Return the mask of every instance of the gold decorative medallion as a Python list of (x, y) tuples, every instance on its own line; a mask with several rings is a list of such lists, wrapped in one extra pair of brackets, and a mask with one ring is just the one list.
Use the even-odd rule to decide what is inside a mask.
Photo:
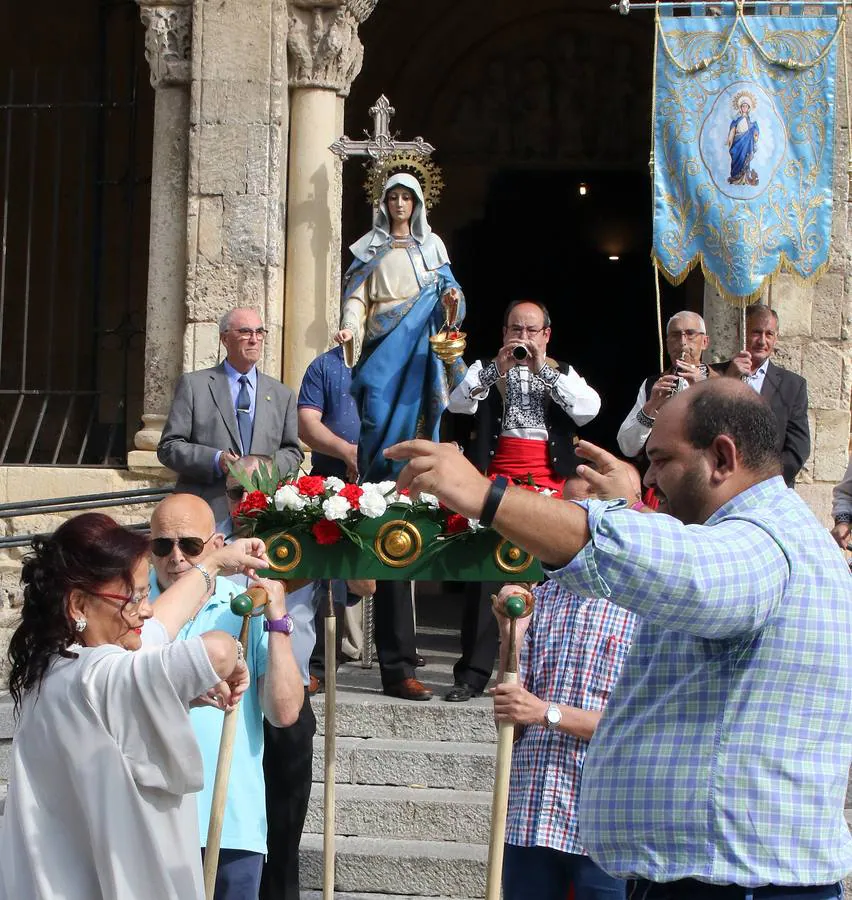
[(270, 560), (270, 568), (277, 572), (287, 573), (296, 568), (302, 560), (302, 550), (301, 543), (291, 533), (283, 532), (272, 537), (266, 542), (267, 554)]
[(403, 568), (415, 562), (421, 556), (423, 543), (421, 534), (417, 527), (411, 523), (404, 520), (393, 520), (382, 525), (376, 534), (374, 541), (374, 551), (383, 564), (395, 568)]
[(522, 573), (532, 564), (534, 557), (530, 554), (513, 544), (508, 539), (504, 539), (496, 546), (494, 553), (495, 564), (501, 571), (512, 574)]

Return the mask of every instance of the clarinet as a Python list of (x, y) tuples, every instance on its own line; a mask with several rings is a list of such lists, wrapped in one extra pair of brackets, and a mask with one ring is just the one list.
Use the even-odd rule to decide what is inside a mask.
[[(670, 391), (670, 397), (681, 392), (689, 387), (689, 382), (678, 374), (678, 369), (676, 364), (671, 367), (670, 374), (674, 375), (678, 375), (676, 384)], [(685, 348), (681, 353), (679, 357), (679, 361), (685, 361), (689, 351)]]

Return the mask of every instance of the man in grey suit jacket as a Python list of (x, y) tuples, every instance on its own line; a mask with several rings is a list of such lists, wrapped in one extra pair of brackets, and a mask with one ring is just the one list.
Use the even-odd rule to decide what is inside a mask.
[(282, 474), (297, 469), (304, 457), (298, 441), (298, 418), (295, 394), (289, 387), (257, 370), (266, 332), (257, 313), (249, 308), (236, 308), (220, 319), (220, 339), (226, 350), (226, 360), (218, 366), (182, 375), (177, 384), (172, 405), (157, 451), (161, 463), (179, 474), (175, 490), (199, 495), (212, 507), (217, 522), (228, 517), (228, 509), (225, 494), (225, 478), (230, 464), (243, 455), (251, 454), (271, 456)]
[(776, 365), (770, 360), (777, 341), (779, 320), (776, 312), (763, 304), (752, 304), (746, 308), (746, 348), (728, 362), (713, 367), (729, 376), (740, 378), (766, 399), (775, 414), (778, 424), (778, 445), (782, 458), (783, 475), (787, 484), (792, 487), (796, 477), (810, 453), (810, 436), (807, 416), (808, 402), (806, 380), (799, 375)]

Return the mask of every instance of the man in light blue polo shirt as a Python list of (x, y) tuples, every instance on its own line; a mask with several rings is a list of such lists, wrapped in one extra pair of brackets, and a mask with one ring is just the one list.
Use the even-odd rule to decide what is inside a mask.
[[(246, 657), (253, 683), (240, 704), (232, 767), (224, 819), (214, 900), (250, 900), (258, 895), (266, 842), (265, 788), (262, 765), (264, 716), (276, 727), (290, 726), (297, 718), (305, 695), (291, 645), (292, 622), (286, 612), (284, 585), (260, 578), (270, 597), (263, 616), (252, 619)], [(205, 574), (203, 558), (224, 543), (223, 536), (216, 532), (212, 510), (202, 499), (189, 494), (175, 494), (160, 502), (151, 520), (152, 552), (151, 599), (196, 566)], [(191, 709), (191, 719), (202, 754), (205, 786), (198, 796), (199, 823), (202, 847), (205, 846), (223, 717), (212, 696), (209, 705)], [(210, 580), (210, 591), (176, 639), (186, 639), (212, 629), (226, 630), (237, 637), (242, 621), (230, 611), (230, 598), (241, 591), (233, 582), (221, 577)]]

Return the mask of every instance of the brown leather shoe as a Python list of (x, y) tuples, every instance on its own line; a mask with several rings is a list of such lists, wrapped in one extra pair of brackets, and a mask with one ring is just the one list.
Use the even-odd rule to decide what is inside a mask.
[(310, 675), (308, 689), (309, 695), (314, 695), (318, 693), (323, 693), (325, 690), (325, 686), (323, 681), (313, 675)]
[(431, 700), (433, 692), (419, 681), (413, 677), (404, 679), (391, 685), (384, 687), (384, 693), (389, 696), (397, 697), (403, 699), (419, 701)]

